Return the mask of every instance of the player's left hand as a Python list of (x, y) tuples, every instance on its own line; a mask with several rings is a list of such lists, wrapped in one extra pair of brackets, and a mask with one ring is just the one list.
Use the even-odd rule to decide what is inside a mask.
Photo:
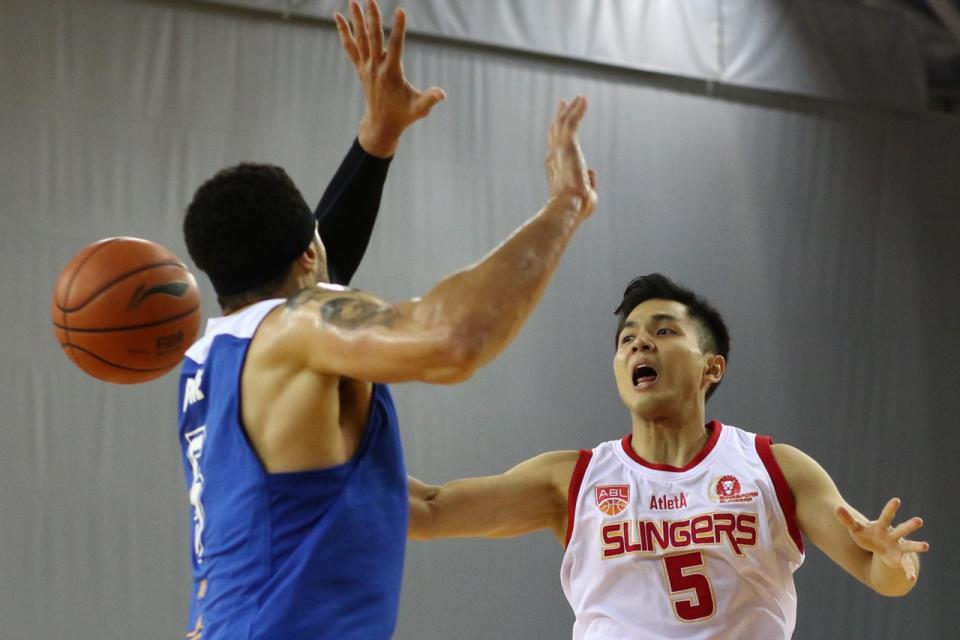
[(349, 0), (352, 25), (338, 12), (334, 16), (342, 45), (353, 63), (364, 87), (367, 109), (361, 121), (358, 133), (359, 144), (371, 155), (386, 157), (393, 155), (403, 131), (413, 123), (427, 115), (435, 105), (446, 97), (442, 89), (433, 86), (421, 92), (405, 78), (402, 63), (406, 15), (399, 7), (394, 14), (394, 24), (385, 48), (380, 10), (376, 0), (367, 0), (367, 17), (357, 0)]
[(911, 559), (910, 554), (926, 552), (929, 548), (929, 543), (908, 540), (905, 538), (923, 526), (922, 518), (914, 517), (894, 527), (890, 525), (902, 502), (897, 498), (892, 498), (886, 504), (877, 520), (871, 521), (844, 505), (837, 506), (835, 512), (837, 518), (848, 530), (853, 541), (862, 548), (873, 553), (888, 568), (903, 570), (907, 579), (913, 581), (917, 578), (916, 565)]
[(569, 101), (560, 101), (559, 109), (548, 131), (548, 150), (545, 161), (549, 189), (551, 198), (565, 193), (579, 196), (580, 212), (584, 219), (595, 210), (597, 202), (597, 179), (596, 172), (588, 168), (582, 152), (578, 137), (578, 127), (587, 109), (587, 99), (583, 96), (578, 96)]

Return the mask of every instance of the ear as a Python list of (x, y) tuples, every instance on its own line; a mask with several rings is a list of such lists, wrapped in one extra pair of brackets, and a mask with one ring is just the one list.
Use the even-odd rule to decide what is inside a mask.
[(713, 384), (719, 383), (724, 374), (726, 366), (725, 358), (720, 355), (711, 355), (707, 361), (707, 366), (704, 373), (704, 380)]
[(309, 272), (313, 271), (317, 262), (319, 259), (319, 251), (317, 246), (312, 241), (301, 255), (296, 260), (298, 264), (305, 270)]

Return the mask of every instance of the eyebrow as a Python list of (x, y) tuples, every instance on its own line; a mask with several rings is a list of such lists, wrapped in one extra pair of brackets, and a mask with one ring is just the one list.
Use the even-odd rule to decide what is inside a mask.
[[(662, 313), (651, 316), (651, 320), (656, 321), (666, 321), (681, 322), (680, 318), (677, 317), (670, 314)], [(635, 328), (640, 324), (631, 320), (627, 320), (622, 327), (620, 333), (629, 328)]]
[[(677, 317), (670, 314), (662, 313), (651, 316), (651, 320), (658, 321), (670, 321), (679, 322), (682, 320)], [(629, 320), (623, 324), (623, 328), (632, 328), (638, 326), (639, 323)]]

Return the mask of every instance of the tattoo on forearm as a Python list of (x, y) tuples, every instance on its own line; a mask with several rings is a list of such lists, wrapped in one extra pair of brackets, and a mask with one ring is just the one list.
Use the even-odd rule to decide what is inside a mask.
[(367, 299), (352, 297), (338, 297), (327, 301), (322, 304), (320, 310), (321, 317), (325, 323), (349, 330), (373, 325), (389, 326), (399, 314), (393, 307)]

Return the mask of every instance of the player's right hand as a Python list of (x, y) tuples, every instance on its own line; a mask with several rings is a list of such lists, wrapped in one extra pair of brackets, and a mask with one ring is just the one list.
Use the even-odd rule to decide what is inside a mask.
[(578, 96), (569, 102), (561, 101), (558, 111), (548, 131), (548, 151), (545, 162), (551, 198), (566, 195), (570, 195), (579, 198), (579, 208), (581, 215), (585, 218), (593, 212), (597, 204), (596, 181), (596, 173), (588, 168), (580, 147), (577, 135), (578, 126), (587, 108), (586, 97)]

